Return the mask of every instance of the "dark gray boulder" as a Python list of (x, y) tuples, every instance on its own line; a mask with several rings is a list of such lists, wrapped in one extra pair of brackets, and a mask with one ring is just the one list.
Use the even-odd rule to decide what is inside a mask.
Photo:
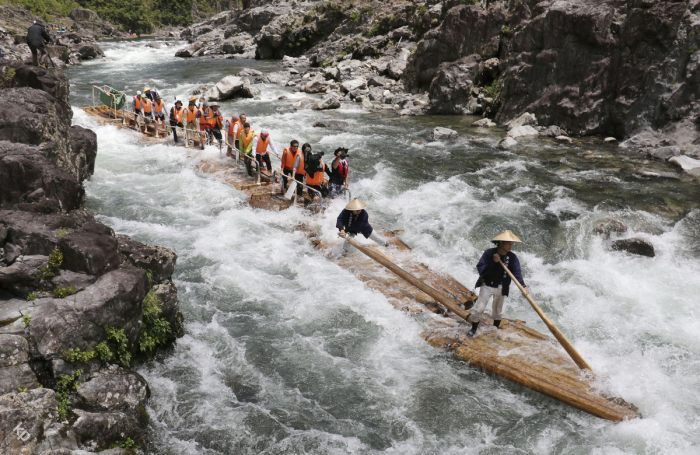
[(115, 368), (97, 374), (90, 380), (78, 386), (77, 393), (82, 405), (103, 410), (115, 410), (127, 406), (133, 408), (144, 404), (150, 393), (148, 386), (145, 380), (138, 374), (122, 368)]
[(112, 235), (101, 233), (80, 231), (71, 233), (59, 239), (59, 246), (63, 254), (63, 261), (62, 268), (75, 272), (81, 272), (93, 275), (98, 275), (110, 270), (117, 268), (121, 262), (121, 258), (118, 252), (118, 243), (116, 238)]
[(36, 376), (31, 368), (29, 364), (29, 346), (25, 338), (21, 336), (8, 334), (0, 334), (0, 394), (15, 392), (20, 388), (24, 389), (37, 387), (38, 383)]
[(118, 247), (119, 253), (127, 260), (125, 261), (134, 266), (151, 272), (153, 281), (158, 283), (170, 280), (177, 260), (177, 255), (173, 252), (165, 248), (144, 244), (136, 241), (125, 235), (117, 235)]
[(612, 249), (616, 251), (625, 251), (630, 253), (650, 257), (655, 257), (655, 252), (653, 244), (641, 238), (631, 238), (616, 240), (612, 243)]

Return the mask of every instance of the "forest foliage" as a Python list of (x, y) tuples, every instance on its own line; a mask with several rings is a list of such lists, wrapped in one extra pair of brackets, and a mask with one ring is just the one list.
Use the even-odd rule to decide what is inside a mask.
[(103, 19), (113, 23), (126, 32), (131, 31), (138, 34), (149, 33), (159, 27), (168, 25), (177, 26), (187, 26), (201, 19), (217, 12), (223, 7), (231, 7), (233, 2), (223, 2), (215, 0), (180, 0), (176, 1), (168, 0), (0, 0), (0, 3), (11, 5), (18, 4), (49, 22), (54, 22), (59, 16), (68, 16), (71, 10), (78, 7), (92, 9)]

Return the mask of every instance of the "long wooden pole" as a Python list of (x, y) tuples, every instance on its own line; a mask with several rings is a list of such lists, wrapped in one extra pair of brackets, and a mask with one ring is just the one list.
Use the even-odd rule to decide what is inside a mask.
[(536, 302), (526, 293), (524, 288), (506, 266), (504, 263), (499, 260), (499, 262), (511, 279), (517, 286), (525, 297), (547, 326), (550, 331), (561, 344), (580, 369), (586, 369), (593, 371), (592, 369), (563, 334), (556, 326), (543, 312)]
[(400, 277), (437, 301), (462, 318), (468, 319), (470, 312), (463, 309), (459, 306), (460, 302), (443, 294), (424, 283), (420, 280), (383, 256), (368, 248), (360, 244), (349, 236), (344, 237), (349, 243), (360, 251), (388, 269)]

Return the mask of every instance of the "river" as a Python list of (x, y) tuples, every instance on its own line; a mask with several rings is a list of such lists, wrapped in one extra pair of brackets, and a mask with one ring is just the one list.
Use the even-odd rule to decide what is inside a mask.
[[(420, 336), (427, 319), (395, 310), (384, 297), (317, 252), (296, 226), (309, 215), (298, 209), (272, 213), (249, 207), (246, 196), (217, 178), (197, 172), (182, 148), (140, 142), (134, 133), (99, 125), (77, 108), (91, 103), (90, 86), (106, 84), (132, 93), (146, 85), (156, 85), (167, 102), (246, 67), (273, 72), (279, 64), (267, 61), (175, 59), (175, 47), (150, 48), (147, 41), (102, 43), (107, 57), (68, 70), (75, 123), (97, 131), (99, 146), (95, 174), (86, 185), (88, 209), (109, 226), (138, 240), (172, 249), (180, 256), (174, 273), (187, 332), (173, 347), (137, 369), (150, 383), (148, 443), (140, 449), (149, 454), (367, 453), (428, 454), (610, 454), (645, 453), (688, 454), (700, 451), (700, 322), (697, 306), (700, 284), (700, 184), (687, 178), (640, 178), (631, 171), (641, 168), (674, 173), (673, 167), (589, 138), (564, 147), (549, 140), (528, 140), (512, 153), (495, 148), (504, 131), (472, 128), (473, 117), (435, 116), (412, 118), (366, 112), (357, 107), (322, 112), (307, 110), (281, 114), (275, 109), (305, 95), (278, 86), (262, 85), (260, 99), (221, 103), (223, 114), (245, 112), (254, 129), (269, 128), (280, 147), (295, 138), (329, 154), (338, 146), (349, 147), (351, 193), (367, 203), (371, 222), (388, 229), (404, 229), (403, 239), (422, 261), (472, 287), (477, 277), (475, 265), (490, 239), (504, 229), (512, 229), (524, 242), (514, 246), (533, 297), (602, 378), (601, 388), (636, 405), (645, 418), (621, 423), (607, 422), (480, 370), (428, 345)], [(645, 238), (656, 246), (654, 259), (611, 251), (608, 241), (592, 232), (598, 221), (618, 216), (630, 227), (625, 236)], [(505, 317), (522, 319), (542, 333), (548, 330), (517, 291), (505, 300)], [(426, 141), (433, 127), (440, 125), (460, 131), (460, 138), (450, 143)], [(345, 133), (312, 127), (313, 122), (332, 119), (349, 123)], [(325, 217), (324, 230), (331, 234), (343, 202), (333, 201)], [(203, 153), (215, 157), (220, 151), (212, 147)]]

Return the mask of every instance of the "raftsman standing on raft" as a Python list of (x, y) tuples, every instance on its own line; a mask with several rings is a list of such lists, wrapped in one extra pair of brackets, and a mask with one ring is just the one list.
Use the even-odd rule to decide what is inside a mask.
[(498, 247), (488, 249), (484, 252), (477, 265), (479, 276), (475, 287), (481, 287), (477, 302), (471, 314), (472, 320), (472, 326), (466, 335), (470, 338), (474, 336), (478, 328), (482, 314), (490, 298), (493, 297), (492, 312), (495, 327), (500, 329), (504, 297), (508, 296), (511, 279), (501, 267), (499, 263), (503, 257), (503, 262), (523, 287), (525, 296), (529, 293), (523, 279), (518, 258), (511, 250), (514, 242), (521, 243), (520, 239), (507, 229), (492, 240)]
[[(366, 238), (370, 238), (382, 246), (387, 246), (388, 242), (374, 231), (368, 220), (368, 214), (365, 209), (367, 205), (358, 199), (353, 199), (338, 216), (336, 226), (339, 230), (338, 235), (343, 238), (347, 236), (353, 237), (360, 233)], [(347, 239), (342, 246), (345, 252), (349, 251), (350, 245)]]

